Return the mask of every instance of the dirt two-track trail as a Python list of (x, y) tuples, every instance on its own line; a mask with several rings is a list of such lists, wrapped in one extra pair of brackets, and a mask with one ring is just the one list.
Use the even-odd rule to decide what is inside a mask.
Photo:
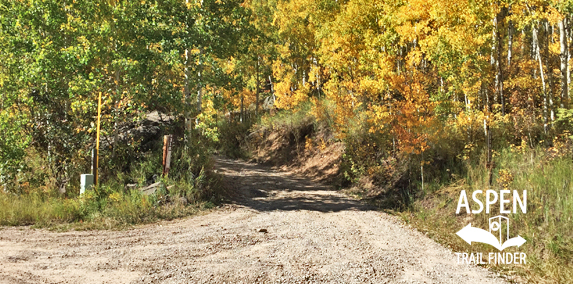
[(385, 214), (322, 185), (288, 172), (277, 171), (265, 166), (218, 158), (216, 168), (224, 177), (224, 181), (236, 194), (235, 201), (210, 212), (179, 220), (142, 226), (122, 231), (74, 231), (62, 233), (24, 227), (0, 228), (0, 283), (423, 283), (505, 283), (502, 279), (480, 267), (457, 264), (455, 255), (422, 234), (402, 225), (398, 218)]

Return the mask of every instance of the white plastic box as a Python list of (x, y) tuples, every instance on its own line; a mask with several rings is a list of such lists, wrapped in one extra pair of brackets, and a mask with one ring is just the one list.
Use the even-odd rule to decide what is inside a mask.
[(82, 194), (87, 190), (88, 190), (93, 186), (94, 182), (94, 175), (92, 174), (82, 174), (81, 177), (81, 181), (80, 194)]

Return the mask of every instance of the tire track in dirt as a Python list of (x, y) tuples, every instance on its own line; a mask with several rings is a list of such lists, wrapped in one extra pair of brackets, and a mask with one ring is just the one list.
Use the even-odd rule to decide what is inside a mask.
[(224, 182), (235, 194), (233, 202), (210, 212), (179, 220), (143, 226), (124, 231), (96, 231), (60, 233), (27, 228), (5, 228), (0, 231), (0, 283), (505, 283), (484, 268), (457, 264), (453, 254), (420, 233), (404, 226), (396, 217), (379, 212), (328, 187), (290, 173), (277, 171), (265, 166), (218, 158), (215, 169), (224, 176)]

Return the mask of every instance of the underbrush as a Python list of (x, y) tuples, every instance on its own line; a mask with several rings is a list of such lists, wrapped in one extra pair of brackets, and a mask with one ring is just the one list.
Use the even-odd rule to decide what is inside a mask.
[(219, 140), (217, 144), (217, 148), (220, 154), (234, 159), (239, 158), (247, 159), (249, 157), (249, 153), (246, 149), (246, 137), (248, 136), (251, 123), (244, 123), (234, 120), (224, 120), (219, 122), (218, 126), (220, 133)]
[(119, 228), (131, 225), (149, 223), (161, 220), (170, 220), (190, 215), (202, 209), (214, 207), (214, 201), (193, 198), (199, 195), (195, 190), (185, 190), (177, 189), (169, 190), (165, 190), (149, 196), (143, 194), (138, 190), (132, 190), (128, 192), (106, 190), (104, 194), (93, 191), (88, 191), (80, 197), (65, 199), (57, 197), (48, 197), (37, 194), (31, 194), (16, 196), (0, 192), (0, 225), (7, 226), (33, 225), (37, 227), (69, 228), (80, 229), (106, 229)]
[[(30, 194), (16, 195), (5, 193), (0, 193), (0, 225), (7, 226), (33, 225), (37, 227), (68, 227), (78, 229), (101, 229), (118, 228), (129, 225), (149, 223), (159, 220), (169, 220), (186, 216), (194, 213), (203, 208), (211, 208), (218, 201), (216, 197), (208, 198), (205, 191), (213, 191), (214, 181), (210, 180), (211, 184), (200, 189), (185, 182), (175, 183), (168, 180), (158, 191), (151, 195), (145, 195), (136, 189), (127, 191), (122, 189), (106, 187), (97, 187), (76, 198), (63, 198), (35, 192)], [(205, 179), (205, 175), (200, 175), (197, 179)]]
[(531, 149), (527, 147), (512, 147), (502, 150), (496, 158), (498, 164), (494, 172), (494, 185), (488, 187), (489, 173), (482, 164), (475, 163), (468, 166), (467, 174), (432, 194), (417, 200), (406, 210), (400, 213), (406, 221), (445, 245), (450, 246), (454, 252), (485, 252), (498, 252), (490, 246), (477, 243), (468, 244), (455, 234), (469, 223), (474, 227), (488, 228), (488, 218), (499, 214), (499, 202), (491, 214), (455, 214), (461, 190), (466, 190), (471, 205), (472, 193), (476, 190), (483, 190), (490, 188), (497, 191), (504, 189), (521, 191), (527, 189), (527, 213), (507, 214), (511, 230), (510, 234), (513, 238), (518, 234), (528, 242), (518, 248), (508, 248), (508, 252), (520, 251), (527, 254), (526, 265), (493, 265), (492, 267), (506, 275), (517, 275), (514, 280), (541, 283), (571, 283), (573, 279), (573, 198), (571, 194), (573, 190), (573, 161), (563, 145), (557, 145), (548, 149), (543, 148)]
[[(125, 172), (118, 172), (114, 175), (108, 174), (101, 184), (79, 195), (79, 188), (70, 187), (65, 195), (61, 194), (55, 188), (41, 187), (35, 188), (28, 185), (19, 193), (0, 191), (0, 226), (11, 226), (32, 225), (36, 227), (47, 227), (65, 229), (107, 229), (154, 222), (158, 220), (169, 220), (190, 215), (202, 209), (213, 207), (223, 199), (225, 194), (220, 184), (220, 177), (211, 171), (212, 163), (209, 151), (199, 145), (194, 145), (186, 150), (182, 147), (177, 147), (172, 156), (172, 167), (167, 177), (161, 177), (161, 152), (155, 151), (144, 154), (142, 159)], [(153, 194), (147, 195), (140, 190), (159, 181), (159, 185)]]
[[(328, 154), (329, 145), (341, 143), (342, 153), (338, 159), (324, 160), (328, 163), (336, 163), (338, 177), (327, 181), (345, 189), (347, 193), (375, 204), (382, 210), (401, 216), (405, 221), (455, 252), (482, 252), (487, 262), (488, 252), (500, 252), (491, 246), (474, 242), (470, 245), (455, 234), (470, 223), (475, 227), (488, 229), (489, 218), (500, 214), (499, 204), (493, 206), (491, 214), (455, 214), (461, 190), (465, 190), (472, 206), (472, 193), (477, 190), (495, 190), (499, 197), (500, 190), (517, 190), (521, 195), (523, 190), (527, 190), (527, 213), (505, 214), (509, 219), (511, 238), (519, 235), (527, 241), (519, 248), (508, 248), (503, 252), (522, 252), (527, 254), (526, 264), (494, 265), (488, 266), (517, 282), (554, 283), (573, 283), (573, 165), (573, 153), (570, 139), (564, 136), (551, 142), (541, 140), (540, 135), (528, 136), (519, 143), (517, 137), (506, 137), (507, 124), (492, 129), (496, 142), (492, 150), (493, 162), (490, 168), (486, 168), (487, 153), (482, 131), (478, 126), (471, 131), (448, 127), (424, 130), (435, 135), (434, 139), (428, 139), (428, 148), (422, 153), (404, 153), (396, 150), (392, 136), (370, 132), (367, 120), (354, 120), (344, 135), (323, 135), (334, 132), (332, 124), (313, 115), (312, 111), (284, 111), (272, 117), (263, 117), (259, 123), (254, 125), (245, 140), (251, 143), (247, 150), (253, 158), (258, 157), (258, 161), (294, 166), (296, 170), (304, 167), (299, 161)], [(471, 138), (472, 144), (466, 141)]]
[(221, 132), (219, 139), (218, 148), (220, 153), (231, 158), (235, 158), (252, 159), (258, 162), (269, 162), (275, 164), (288, 164), (298, 155), (304, 150), (306, 139), (312, 135), (318, 128), (315, 120), (309, 115), (311, 105), (307, 102), (292, 110), (284, 110), (274, 114), (267, 113), (263, 114), (257, 122), (240, 122), (235, 120), (229, 121), (221, 121), (219, 125)]

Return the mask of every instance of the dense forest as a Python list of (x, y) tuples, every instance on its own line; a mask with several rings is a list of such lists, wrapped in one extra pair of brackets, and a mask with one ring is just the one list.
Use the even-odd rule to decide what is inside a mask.
[[(551, 185), (561, 191), (530, 192), (531, 222), (560, 236), (546, 235), (556, 248), (550, 256), (539, 254), (541, 259), (558, 257), (557, 266), (571, 266), (571, 225), (564, 225), (557, 220), (570, 220), (573, 211), (570, 190), (573, 118), (571, 99), (571, 54), (573, 50), (573, 1), (341, 0), (248, 0), (62, 1), (58, 0), (0, 1), (0, 185), (11, 197), (33, 193), (59, 198), (76, 198), (79, 194), (79, 174), (90, 172), (92, 151), (96, 144), (98, 96), (102, 95), (100, 172), (104, 197), (120, 199), (113, 191), (129, 183), (145, 184), (151, 173), (161, 167), (161, 141), (150, 141), (143, 123), (152, 112), (168, 118), (158, 126), (160, 134), (175, 134), (172, 182), (199, 188), (198, 180), (213, 179), (207, 171), (212, 152), (231, 147), (240, 148), (257, 123), (281, 113), (301, 114), (329, 131), (331, 140), (344, 144), (339, 186), (359, 185), (367, 181), (385, 189), (369, 196), (380, 197), (380, 192), (395, 191), (400, 204), (392, 208), (412, 208), (414, 201), (466, 176), (480, 175), (480, 181), (471, 186), (507, 188), (522, 175), (520, 186), (536, 187), (526, 183), (531, 176), (514, 155), (538, 164), (559, 158), (559, 168), (544, 167), (538, 183), (547, 185), (545, 168), (563, 171), (560, 180)], [(543, 194), (556, 194), (559, 201), (553, 205)], [(559, 269), (544, 273), (559, 278)], [(69, 220), (82, 220), (81, 212)], [(194, 191), (191, 196), (205, 196)]]
[[(338, 137), (343, 138), (358, 124), (367, 131), (372, 142), (364, 145), (383, 157), (399, 153), (419, 156), (422, 165), (432, 159), (432, 155), (420, 156), (442, 147), (452, 147), (452, 151), (469, 155), (482, 149), (488, 151), (486, 164), (493, 168), (492, 149), (499, 145), (552, 145), (555, 138), (566, 137), (572, 113), (569, 108), (571, 43), (570, 3), (545, 1), (476, 2), (440, 1), (245, 1), (147, 1), (133, 2), (111, 1), (5, 1), (2, 5), (0, 89), (1, 93), (1, 181), (6, 189), (15, 190), (28, 181), (40, 185), (48, 179), (61, 187), (86, 167), (94, 144), (97, 95), (103, 92), (102, 132), (109, 140), (108, 146), (110, 167), (138, 148), (138, 141), (119, 140), (125, 125), (154, 110), (174, 117), (184, 125), (185, 132), (216, 140), (218, 134), (216, 119), (232, 116), (260, 115), (265, 98), (278, 109), (291, 109), (304, 102), (310, 102), (318, 119), (330, 119)], [(33, 152), (45, 159), (46, 177), (26, 177), (26, 160)], [(442, 146), (444, 134), (457, 141)]]

